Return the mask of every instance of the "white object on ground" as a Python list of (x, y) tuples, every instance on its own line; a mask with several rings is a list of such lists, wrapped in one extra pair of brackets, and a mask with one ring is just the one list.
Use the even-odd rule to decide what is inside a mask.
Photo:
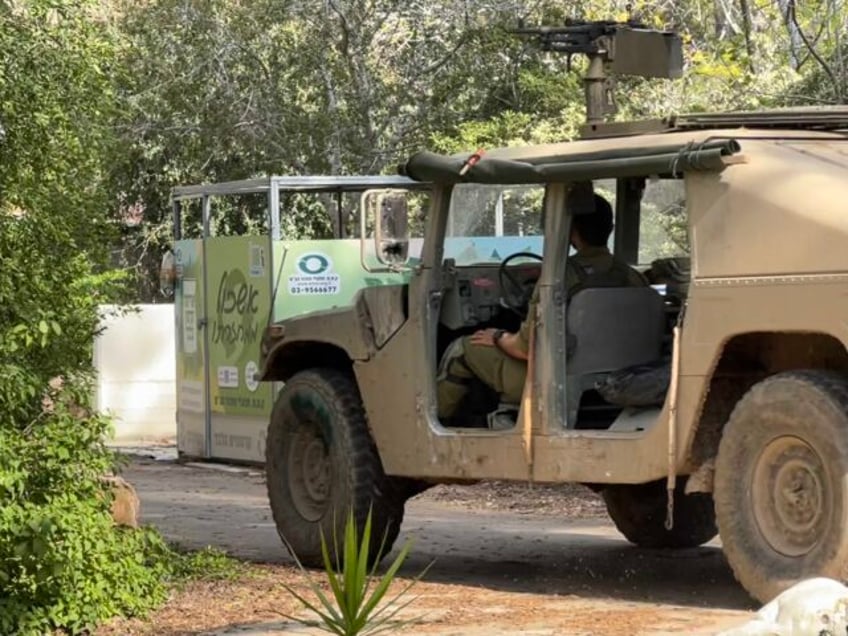
[(848, 633), (848, 587), (832, 579), (820, 577), (802, 581), (784, 591), (760, 609), (752, 620), (740, 626), (722, 632), (717, 636), (818, 636), (842, 634)]

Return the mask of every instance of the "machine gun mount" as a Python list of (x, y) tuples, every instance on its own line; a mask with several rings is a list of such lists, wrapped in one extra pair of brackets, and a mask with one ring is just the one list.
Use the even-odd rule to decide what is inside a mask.
[(552, 26), (526, 27), (521, 20), (513, 33), (522, 36), (534, 36), (542, 50), (566, 54), (570, 72), (572, 55), (585, 54), (589, 59), (588, 69), (584, 77), (587, 122), (590, 126), (602, 123), (607, 115), (615, 112), (613, 89), (608, 73), (646, 77), (677, 78), (681, 76), (683, 64), (681, 39), (675, 32), (652, 29), (636, 19), (632, 18), (626, 21), (590, 21), (566, 19), (564, 26)]

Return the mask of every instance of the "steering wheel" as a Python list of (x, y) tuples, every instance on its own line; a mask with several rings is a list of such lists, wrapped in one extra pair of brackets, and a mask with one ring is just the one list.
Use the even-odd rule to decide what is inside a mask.
[(536, 283), (529, 284), (518, 279), (507, 269), (507, 265), (514, 259), (521, 257), (535, 259), (541, 262), (543, 257), (531, 252), (517, 252), (504, 259), (500, 265), (498, 274), (501, 293), (501, 304), (514, 312), (523, 319), (526, 317), (527, 307)]

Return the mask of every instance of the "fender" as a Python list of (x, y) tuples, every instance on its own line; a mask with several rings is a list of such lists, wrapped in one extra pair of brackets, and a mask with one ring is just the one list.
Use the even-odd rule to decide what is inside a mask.
[(335, 351), (334, 357), (344, 354), (348, 363), (367, 361), (383, 346), (388, 342), (406, 320), (406, 285), (389, 285), (363, 288), (357, 292), (352, 306), (312, 312), (280, 321), (269, 326), (263, 334), (261, 346), (259, 381), (280, 380), (277, 369), (283, 359), (295, 355), (300, 358), (306, 350), (314, 346), (324, 352)]

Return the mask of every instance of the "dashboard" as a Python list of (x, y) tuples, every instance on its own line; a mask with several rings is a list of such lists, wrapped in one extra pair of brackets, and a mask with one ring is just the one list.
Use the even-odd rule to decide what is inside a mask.
[[(512, 312), (501, 303), (503, 294), (499, 277), (500, 264), (480, 264), (457, 268), (446, 260), (444, 271), (444, 289), (440, 323), (451, 330), (457, 330), (478, 325), (493, 320), (503, 311)], [(511, 266), (507, 269), (515, 279), (520, 281), (527, 292), (528, 297), (541, 272), (541, 263), (533, 262)], [(516, 291), (511, 284), (506, 292), (515, 297)]]

